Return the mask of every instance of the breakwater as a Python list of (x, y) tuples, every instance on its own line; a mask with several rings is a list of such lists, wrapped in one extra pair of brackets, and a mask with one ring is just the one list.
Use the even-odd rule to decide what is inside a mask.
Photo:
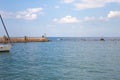
[(27, 36), (23, 37), (10, 37), (10, 41), (7, 37), (3, 36), (5, 37), (0, 37), (0, 43), (8, 43), (9, 42), (16, 43), (29, 42), (48, 42), (48, 39), (45, 37), (25, 37)]

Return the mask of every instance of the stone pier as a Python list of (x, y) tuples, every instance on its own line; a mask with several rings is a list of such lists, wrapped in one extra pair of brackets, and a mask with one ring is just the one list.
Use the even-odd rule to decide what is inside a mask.
[(26, 37), (28, 36), (22, 37), (10, 37), (10, 40), (5, 36), (1, 37), (0, 38), (0, 43), (9, 43), (7, 42), (17, 43), (30, 42), (48, 42), (48, 39), (45, 37)]

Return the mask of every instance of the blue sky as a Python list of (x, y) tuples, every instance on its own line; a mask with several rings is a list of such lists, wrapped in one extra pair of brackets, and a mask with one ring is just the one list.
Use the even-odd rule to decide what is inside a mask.
[[(49, 37), (120, 37), (120, 0), (0, 0), (0, 13), (3, 17), (4, 21), (9, 32), (10, 36), (15, 37), (31, 36), (34, 37), (41, 37), (41, 35), (47, 33), (45, 34)], [(0, 24), (0, 36), (3, 36), (5, 33), (1, 23)]]

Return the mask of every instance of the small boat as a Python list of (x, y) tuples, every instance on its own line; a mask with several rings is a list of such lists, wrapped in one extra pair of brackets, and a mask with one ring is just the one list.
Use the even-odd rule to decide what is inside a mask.
[(64, 40), (62, 38), (58, 38), (57, 40)]
[(4, 23), (1, 15), (0, 14), (0, 18), (4, 28), (8, 38), (8, 43), (4, 44), (0, 44), (0, 52), (7, 52), (5, 51), (9, 52), (12, 46), (10, 38), (7, 30)]
[(1, 44), (0, 47), (0, 52), (9, 52), (12, 46), (11, 44)]

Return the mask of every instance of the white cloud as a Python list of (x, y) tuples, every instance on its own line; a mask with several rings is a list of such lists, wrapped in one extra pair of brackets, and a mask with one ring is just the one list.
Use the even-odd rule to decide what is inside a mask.
[(86, 16), (82, 19), (79, 19), (75, 17), (70, 16), (66, 16), (60, 19), (54, 18), (53, 21), (54, 22), (63, 24), (68, 23), (72, 23), (85, 22), (90, 22), (101, 21), (99, 22), (104, 21), (108, 21), (112, 19), (113, 17), (114, 19), (119, 18), (120, 20), (120, 11), (111, 11), (105, 16), (96, 17), (94, 16)]
[(63, 0), (64, 3), (70, 3), (74, 2), (74, 0)]
[(38, 15), (43, 12), (43, 9), (41, 8), (30, 8), (28, 9), (27, 9), (23, 11), (14, 12), (0, 11), (0, 13), (1, 13), (3, 17), (8, 18), (22, 19), (27, 20), (33, 20), (37, 19)]
[(83, 18), (85, 19), (81, 20), (84, 22), (97, 21), (107, 21), (108, 20), (107, 17), (100, 16), (100, 17), (91, 16), (87, 16)]
[(81, 9), (79, 10), (83, 9), (92, 8), (101, 7), (105, 4), (101, 3), (103, 4), (99, 4), (99, 2), (85, 2), (81, 3), (76, 3), (75, 5), (76, 9)]
[(93, 15), (92, 17), (87, 16), (83, 18), (85, 19), (82, 21), (94, 21), (96, 19)]
[(95, 8), (103, 7), (108, 3), (120, 3), (120, 0), (82, 0), (81, 2), (73, 4), (75, 5), (76, 9), (82, 10), (82, 9)]
[(88, 17), (90, 16), (83, 17), (85, 18), (81, 21), (107, 21), (113, 18), (120, 18), (120, 11), (110, 11), (107, 15), (107, 16), (94, 17), (96, 16)]
[(55, 18), (54, 17), (53, 22), (58, 22), (58, 20), (59, 19)]
[(30, 8), (24, 11), (17, 12), (16, 18), (19, 19), (32, 20), (36, 19), (39, 13), (41, 13), (43, 9), (41, 8)]
[(60, 6), (55, 6), (56, 9), (60, 8)]
[(105, 0), (105, 2), (120, 2), (120, 0)]
[(101, 16), (97, 19), (100, 21), (108, 21), (108, 18), (106, 17)]
[(8, 12), (0, 10), (0, 15), (1, 13), (2, 17), (6, 18), (10, 18), (13, 17), (13, 13), (12, 12)]
[(53, 21), (59, 23), (63, 24), (70, 23), (78, 23), (80, 21), (75, 17), (70, 16), (66, 16), (60, 19), (56, 19), (58, 18), (53, 19)]
[(109, 18), (115, 18), (120, 17), (120, 11), (110, 11), (108, 15), (106, 16)]

